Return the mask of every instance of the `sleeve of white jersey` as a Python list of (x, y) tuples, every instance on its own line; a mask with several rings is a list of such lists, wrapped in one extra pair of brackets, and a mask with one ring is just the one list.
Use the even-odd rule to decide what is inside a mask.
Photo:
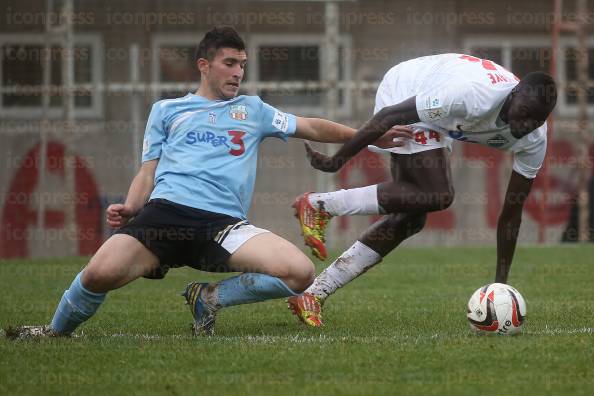
[(452, 82), (427, 89), (421, 92), (416, 95), (416, 107), (418, 115), (421, 121), (428, 124), (433, 124), (448, 130), (456, 129), (453, 120), (466, 117), (471, 108), (470, 103), (473, 97), (471, 88), (466, 83), (460, 82)]
[(383, 108), (394, 104), (392, 96), (392, 92), (391, 88), (390, 83), (387, 77), (385, 77), (380, 84), (377, 90), (376, 95), (375, 101), (374, 114), (375, 114)]
[(513, 168), (514, 171), (529, 179), (534, 179), (542, 166), (546, 154), (547, 144), (547, 128), (546, 123), (543, 126), (518, 141), (511, 149), (514, 153)]

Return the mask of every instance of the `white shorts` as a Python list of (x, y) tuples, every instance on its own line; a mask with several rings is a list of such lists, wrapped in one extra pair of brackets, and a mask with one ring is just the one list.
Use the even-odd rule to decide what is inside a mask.
[(215, 238), (214, 241), (226, 250), (230, 254), (232, 254), (251, 238), (260, 234), (270, 232), (268, 230), (256, 227), (246, 221), (242, 221), (235, 224), (230, 225), (218, 233)]
[(446, 148), (451, 152), (453, 139), (448, 136), (426, 127), (420, 127), (414, 124), (414, 139), (407, 139), (404, 146), (395, 148), (385, 149), (372, 145), (367, 146), (369, 150), (374, 152), (383, 153), (412, 154), (440, 148)]
[[(414, 59), (409, 61), (403, 62), (395, 66), (386, 73), (377, 90), (374, 112), (375, 114), (384, 107), (393, 105), (401, 102), (414, 96), (418, 93), (418, 87), (420, 83), (417, 78), (425, 64), (417, 59)], [(447, 148), (451, 151), (452, 143), (453, 139), (446, 135), (432, 129), (429, 125), (420, 122), (412, 125), (415, 129), (413, 139), (407, 139), (404, 146), (390, 149), (384, 149), (371, 145), (368, 147), (371, 151), (378, 152), (389, 152), (401, 154), (412, 154), (424, 151), (440, 148)]]

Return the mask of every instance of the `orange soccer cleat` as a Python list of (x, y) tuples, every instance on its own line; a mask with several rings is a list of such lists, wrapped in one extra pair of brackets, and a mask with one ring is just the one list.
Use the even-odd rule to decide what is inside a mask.
[(301, 322), (313, 327), (320, 327), (323, 325), (322, 320), (322, 315), (321, 310), (322, 302), (320, 298), (310, 293), (307, 292), (300, 295), (294, 296), (287, 299), (288, 307), (294, 315), (296, 315)]
[(309, 203), (308, 195), (312, 193), (305, 193), (295, 199), (293, 206), (295, 210), (295, 216), (299, 221), (302, 234), (304, 238), (305, 244), (311, 248), (313, 255), (322, 260), (327, 259), (327, 253), (325, 245), (325, 234), (326, 228), (332, 216), (323, 209), (323, 202), (319, 202), (319, 208), (316, 208)]

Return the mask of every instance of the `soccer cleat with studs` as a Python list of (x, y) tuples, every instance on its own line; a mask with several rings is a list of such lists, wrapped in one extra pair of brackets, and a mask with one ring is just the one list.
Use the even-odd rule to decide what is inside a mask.
[(185, 290), (182, 294), (186, 300), (186, 304), (190, 305), (190, 309), (192, 313), (194, 320), (193, 330), (195, 335), (201, 335), (210, 336), (214, 335), (214, 328), (217, 310), (202, 300), (202, 294), (209, 285), (208, 283), (191, 282), (187, 285)]
[(305, 193), (297, 198), (292, 206), (295, 210), (295, 217), (299, 220), (302, 235), (304, 239), (305, 244), (311, 248), (313, 255), (323, 261), (327, 258), (327, 251), (325, 245), (325, 232), (328, 224), (332, 217), (329, 213), (324, 210), (323, 202), (318, 202), (319, 208), (316, 208), (310, 204), (308, 197), (312, 193)]
[(321, 309), (323, 302), (320, 298), (310, 293), (307, 292), (300, 295), (290, 297), (287, 299), (288, 307), (299, 320), (309, 326), (314, 327), (319, 327), (323, 326)]
[(19, 340), (36, 339), (54, 337), (66, 337), (63, 335), (61, 335), (53, 331), (49, 325), (43, 325), (39, 326), (27, 326), (9, 327), (4, 330), (6, 338), (13, 340)]

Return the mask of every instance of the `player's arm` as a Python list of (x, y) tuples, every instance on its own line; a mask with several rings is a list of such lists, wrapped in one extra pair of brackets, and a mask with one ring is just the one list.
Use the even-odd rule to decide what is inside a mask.
[(394, 126), (399, 125), (409, 125), (420, 121), (416, 107), (416, 97), (412, 97), (404, 101), (395, 105), (385, 107), (379, 111), (369, 120), (338, 150), (334, 156), (329, 157), (313, 149), (306, 142), (306, 147), (312, 166), (317, 169), (327, 172), (335, 172), (341, 168), (344, 164), (361, 150), (371, 144), (372, 144)]
[(332, 121), (316, 118), (296, 117), (296, 131), (293, 137), (312, 141), (328, 143), (343, 143), (349, 140), (356, 132), (356, 130), (352, 128)]
[(149, 198), (154, 186), (154, 180), (156, 168), (159, 160), (155, 159), (153, 160), (145, 161), (131, 183), (126, 200), (124, 204), (113, 204), (108, 207), (106, 211), (108, 225), (113, 228), (118, 228), (124, 226), (128, 221), (132, 217), (142, 208)]
[[(358, 132), (353, 128), (331, 121), (323, 119), (315, 118), (296, 117), (296, 131), (293, 137), (311, 141), (327, 143), (344, 143), (348, 141)], [(372, 143), (383, 148), (399, 147), (403, 145), (403, 141), (394, 141), (395, 138), (411, 138), (412, 136), (410, 129), (403, 127), (396, 127), (384, 134)]]
[(519, 232), (524, 204), (529, 194), (534, 179), (530, 179), (523, 176), (515, 171), (512, 171), (504, 201), (502, 211), (499, 217), (497, 229), (497, 261), (495, 282), (506, 283), (513, 258)]

